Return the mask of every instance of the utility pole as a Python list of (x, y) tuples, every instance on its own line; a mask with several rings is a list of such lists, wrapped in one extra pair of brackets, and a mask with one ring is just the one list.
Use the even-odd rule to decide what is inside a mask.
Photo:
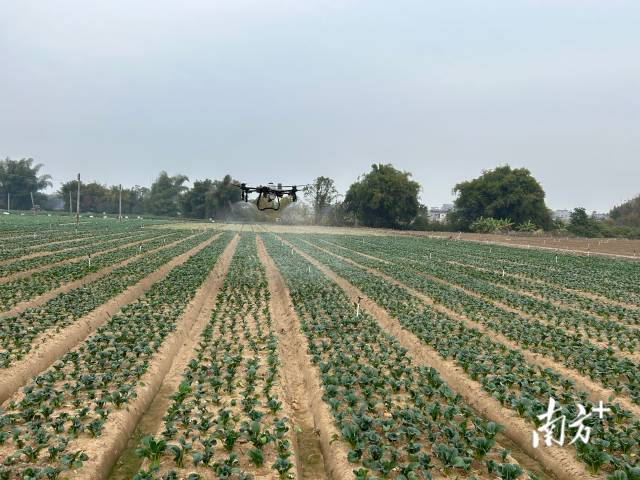
[(7, 196), (7, 210), (9, 213), (10, 209), (10, 194), (8, 191)]
[(122, 186), (120, 183), (119, 190), (119, 221), (122, 221)]
[(76, 210), (76, 230), (78, 229), (79, 221), (80, 201), (80, 173), (78, 173), (77, 178), (77, 189)]
[(35, 205), (34, 201), (33, 192), (30, 192), (30, 194), (32, 205), (32, 210), (34, 215), (36, 214)]
[(69, 212), (71, 217), (73, 213), (72, 202), (72, 194), (70, 189), (69, 191)]

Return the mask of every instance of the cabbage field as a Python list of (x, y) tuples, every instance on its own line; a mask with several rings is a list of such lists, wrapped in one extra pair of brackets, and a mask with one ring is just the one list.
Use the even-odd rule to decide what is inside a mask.
[(0, 220), (0, 479), (480, 479), (640, 479), (640, 263), (635, 261), (378, 231), (270, 228), (264, 225), (173, 223), (140, 219), (82, 218), (78, 228), (68, 217), (14, 216)]

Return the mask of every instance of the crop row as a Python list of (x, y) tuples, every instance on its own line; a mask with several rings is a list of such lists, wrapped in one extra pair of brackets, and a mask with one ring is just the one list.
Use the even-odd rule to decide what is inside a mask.
[(154, 237), (138, 245), (134, 245), (94, 256), (89, 264), (88, 260), (72, 263), (59, 265), (34, 273), (28, 277), (19, 279), (3, 284), (0, 294), (0, 310), (4, 311), (21, 302), (28, 300), (60, 286), (65, 283), (73, 281), (112, 265), (123, 261), (145, 251), (159, 247), (169, 242), (185, 237), (187, 233), (183, 231), (179, 231), (167, 237)]
[(24, 271), (75, 258), (79, 260), (84, 259), (88, 254), (97, 255), (106, 250), (116, 248), (129, 243), (139, 242), (162, 235), (161, 231), (145, 230), (137, 231), (119, 235), (115, 238), (104, 240), (101, 237), (99, 240), (91, 239), (85, 241), (83, 245), (71, 249), (30, 258), (19, 259), (0, 265), (0, 276), (7, 276), (15, 273)]
[(117, 268), (101, 279), (60, 294), (40, 306), (27, 309), (18, 315), (3, 319), (0, 325), (0, 368), (8, 368), (17, 360), (21, 359), (33, 349), (35, 340), (44, 333), (53, 331), (57, 332), (89, 313), (142, 279), (175, 257), (193, 248), (211, 236), (207, 234), (200, 234), (181, 241), (172, 247), (160, 250), (149, 256), (142, 256), (127, 264)]
[[(616, 321), (600, 318), (579, 309), (556, 305), (545, 299), (532, 297), (520, 292), (507, 288), (499, 283), (502, 276), (492, 275), (469, 267), (461, 263), (453, 263), (440, 260), (429, 259), (426, 255), (416, 254), (414, 249), (406, 248), (402, 245), (397, 245), (392, 248), (379, 245), (375, 250), (370, 242), (365, 251), (384, 260), (390, 261), (404, 268), (435, 277), (483, 296), (490, 300), (499, 302), (538, 318), (544, 323), (549, 323), (568, 330), (585, 334), (588, 339), (592, 338), (615, 346), (620, 350), (634, 352), (640, 341), (640, 329), (629, 327)], [(365, 253), (363, 247), (355, 242), (344, 242), (353, 252), (341, 250), (337, 252), (354, 260), (363, 261), (362, 255), (354, 255), (355, 252)], [(322, 242), (317, 242), (314, 238), (313, 243), (319, 246), (326, 247)], [(382, 262), (377, 262), (378, 267), (382, 266)]]
[[(11, 222), (7, 223), (4, 218), (0, 218), (0, 224), (2, 232), (0, 235), (0, 245), (7, 247), (16, 245), (27, 246), (40, 244), (44, 245), (51, 242), (70, 240), (94, 235), (101, 232), (121, 232), (139, 230), (142, 224), (141, 222), (120, 222), (96, 220), (81, 222), (79, 229), (76, 232), (74, 220), (68, 219), (62, 223), (57, 223), (48, 221), (37, 224), (23, 225), (17, 228), (11, 228)], [(147, 224), (156, 223), (147, 221)]]
[[(408, 330), (434, 349), (444, 358), (454, 360), (472, 380), (479, 382), (484, 390), (506, 407), (511, 409), (531, 423), (533, 430), (541, 425), (538, 416), (545, 412), (550, 396), (562, 403), (562, 415), (572, 419), (578, 417), (576, 403), (592, 406), (587, 393), (579, 391), (573, 386), (573, 381), (545, 368), (529, 364), (521, 353), (509, 349), (477, 330), (466, 326), (462, 321), (438, 312), (421, 302), (406, 290), (360, 268), (320, 251), (289, 235), (299, 248), (323, 263), (363, 291), (367, 295), (387, 310)], [(597, 473), (604, 465), (612, 464), (604, 469), (624, 468), (635, 465), (638, 460), (635, 454), (640, 446), (640, 421), (617, 404), (609, 405), (613, 413), (602, 420), (591, 419), (592, 439), (589, 444), (577, 443), (576, 457), (585, 463), (592, 472)], [(422, 284), (423, 278), (400, 267), (387, 265), (384, 272), (419, 288)], [(443, 290), (429, 289), (429, 293), (438, 302), (451, 308), (456, 307), (458, 300), (447, 288), (440, 285)], [(530, 327), (519, 333), (521, 343), (527, 346)], [(494, 321), (493, 312), (485, 311), (486, 318), (475, 317), (482, 323)], [(465, 313), (471, 317), (476, 312), (470, 306)], [(466, 299), (464, 305), (463, 313), (468, 304)], [(412, 282), (410, 278), (417, 278), (418, 282)]]
[(136, 233), (142, 231), (139, 229), (118, 230), (114, 231), (110, 229), (109, 231), (93, 232), (91, 234), (80, 236), (77, 238), (69, 239), (53, 240), (33, 245), (23, 245), (22, 242), (15, 242), (13, 245), (5, 246), (4, 243), (0, 249), (0, 260), (7, 261), (18, 259), (22, 256), (36, 254), (41, 255), (84, 246), (91, 242), (98, 240), (103, 241), (114, 239)]
[[(410, 287), (426, 294), (436, 302), (489, 328), (504, 335), (524, 348), (542, 354), (599, 382), (604, 386), (629, 396), (633, 402), (640, 404), (640, 369), (636, 363), (614, 356), (611, 349), (599, 347), (584, 340), (581, 335), (568, 332), (563, 328), (545, 323), (535, 319), (526, 319), (512, 312), (496, 306), (489, 301), (471, 295), (461, 290), (417, 274), (414, 269), (400, 265), (359, 257), (358, 263), (378, 270)], [(297, 239), (298, 244), (303, 248), (316, 250)], [(354, 254), (344, 252), (346, 257)]]
[(434, 369), (417, 366), (397, 340), (383, 331), (372, 316), (357, 310), (343, 291), (299, 255), (293, 255), (290, 248), (284, 246), (271, 236), (265, 236), (265, 243), (268, 251), (280, 270), (290, 290), (293, 304), (300, 319), (313, 362), (318, 369), (324, 391), (323, 398), (329, 405), (342, 440), (349, 448), (348, 460), (354, 464), (354, 478), (392, 477), (397, 478), (430, 478), (443, 475), (493, 474), (501, 478), (517, 478), (524, 472), (520, 466), (507, 461), (508, 452), (497, 447), (495, 437), (503, 427), (478, 417), (463, 401), (460, 396), (449, 388)]
[(179, 387), (172, 395), (172, 402), (164, 416), (163, 430), (159, 436), (144, 437), (137, 453), (147, 459), (147, 465), (138, 474), (139, 478), (184, 478), (196, 479), (207, 472), (215, 473), (220, 478), (249, 478), (268, 474), (269, 469), (275, 470), (283, 478), (293, 478), (291, 456), (292, 452), (290, 420), (282, 415), (283, 405), (278, 395), (279, 373), (278, 343), (273, 327), (268, 305), (269, 295), (264, 268), (258, 259), (254, 235), (244, 233), (241, 238), (209, 323), (202, 334), (194, 355), (183, 374)]
[[(575, 306), (595, 313), (605, 318), (617, 318), (631, 324), (640, 324), (640, 305), (634, 308), (612, 303), (604, 302), (579, 292), (580, 284), (587, 280), (579, 278), (562, 287), (552, 281), (541, 281), (544, 277), (543, 272), (550, 269), (561, 270), (574, 268), (572, 263), (576, 258), (559, 256), (559, 263), (544, 264), (536, 267), (533, 263), (525, 264), (530, 273), (524, 276), (522, 262), (514, 262), (504, 263), (501, 252), (493, 253), (493, 246), (476, 245), (476, 254), (467, 251), (470, 247), (457, 245), (461, 242), (418, 242), (403, 238), (393, 242), (404, 251), (409, 252), (416, 258), (425, 260), (428, 255), (430, 260), (437, 262), (445, 262), (451, 265), (459, 264), (476, 271), (493, 272), (494, 276), (492, 281), (525, 290), (530, 290), (547, 299)], [(624, 262), (625, 270), (630, 270), (630, 273), (616, 272), (621, 277), (628, 276), (632, 285), (640, 272), (632, 262)], [(629, 295), (632, 291), (620, 289), (621, 284), (617, 283), (613, 277), (618, 293), (613, 297), (628, 303), (632, 301)], [(372, 238), (366, 241), (368, 248), (389, 250), (389, 245), (378, 239)], [(590, 275), (590, 271), (582, 270), (568, 274), (574, 278)], [(362, 244), (352, 237), (343, 239), (351, 245)], [(591, 270), (599, 268), (602, 261), (600, 258)], [(530, 252), (522, 251), (525, 259)], [(608, 291), (608, 288), (598, 288), (602, 291)]]
[(222, 237), (191, 257), (183, 264), (173, 269), (165, 279), (155, 284), (137, 301), (126, 306), (78, 347), (64, 355), (61, 359), (23, 388), (21, 393), (5, 403), (5, 409), (0, 415), (0, 451), (4, 466), (0, 472), (0, 478), (58, 478), (63, 471), (79, 467), (89, 456), (80, 449), (78, 439), (99, 437), (113, 412), (126, 406), (140, 387), (140, 378), (146, 372), (150, 362), (169, 334), (175, 330), (177, 321), (207, 276), (231, 237), (227, 232)]
[[(606, 258), (569, 255), (561, 253), (549, 252), (491, 245), (480, 245), (468, 242), (458, 242), (429, 240), (421, 241), (415, 244), (429, 245), (435, 251), (440, 251), (454, 257), (472, 258), (495, 265), (499, 262), (510, 272), (535, 280), (542, 280), (568, 289), (595, 293), (614, 300), (640, 305), (640, 286), (637, 281), (640, 271), (640, 263), (631, 261), (610, 259)], [(411, 243), (411, 239), (403, 239), (407, 243)], [(556, 264), (556, 254), (559, 258)]]

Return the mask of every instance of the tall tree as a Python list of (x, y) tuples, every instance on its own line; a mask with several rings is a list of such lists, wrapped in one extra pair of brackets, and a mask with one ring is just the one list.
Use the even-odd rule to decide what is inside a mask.
[(570, 215), (570, 222), (566, 229), (575, 235), (585, 237), (596, 237), (601, 235), (602, 231), (600, 223), (596, 220), (588, 216), (585, 209), (581, 207), (578, 207), (573, 210)]
[(209, 179), (194, 182), (192, 188), (187, 191), (182, 195), (181, 200), (182, 209), (185, 216), (192, 218), (209, 218), (222, 219), (229, 215), (232, 205), (241, 200), (241, 192), (230, 175), (226, 175), (222, 180), (217, 180), (213, 181)]
[(228, 215), (231, 209), (233, 204), (241, 200), (241, 190), (236, 186), (237, 182), (233, 180), (230, 175), (226, 175), (222, 180), (216, 180), (213, 185), (213, 188), (207, 196), (207, 203), (210, 207), (210, 213), (207, 215), (217, 219), (222, 219)]
[(640, 227), (640, 194), (634, 198), (620, 205), (615, 207), (611, 210), (609, 215), (612, 221), (617, 225), (632, 227)]
[(33, 158), (25, 158), (18, 160), (13, 160), (7, 158), (0, 161), (0, 204), (7, 208), (7, 194), (11, 195), (10, 206), (13, 209), (20, 209), (22, 210), (31, 209), (32, 205), (31, 200), (31, 194), (34, 194), (34, 202), (38, 204), (44, 201), (45, 197), (39, 192), (51, 186), (51, 177), (48, 175), (40, 175), (39, 172), (43, 165), (41, 164), (34, 164)]
[(187, 217), (192, 218), (201, 218), (199, 219), (209, 218), (211, 209), (208, 201), (208, 197), (213, 189), (213, 181), (206, 179), (202, 181), (198, 180), (194, 181), (192, 188), (184, 193), (181, 200), (183, 214)]
[[(90, 183), (81, 183), (80, 208), (81, 212), (102, 212), (113, 213), (113, 206), (110, 200), (111, 194), (108, 188), (94, 181)], [(73, 212), (76, 208), (77, 186), (77, 180), (71, 180), (62, 184), (59, 193), (64, 202), (65, 210), (69, 211), (69, 193), (71, 193), (71, 202)]]
[(419, 210), (418, 194), (421, 186), (416, 182), (410, 179), (411, 174), (397, 170), (390, 164), (374, 164), (371, 171), (360, 180), (351, 185), (345, 198), (345, 203), (347, 210), (353, 212), (358, 220), (368, 227), (382, 227), (393, 228), (406, 226), (412, 222)]
[(336, 199), (338, 195), (333, 179), (324, 176), (320, 176), (315, 179), (314, 183), (305, 187), (304, 192), (305, 197), (311, 200), (314, 211), (314, 224), (320, 224), (327, 211)]
[(166, 171), (161, 171), (158, 177), (152, 184), (145, 209), (149, 212), (156, 215), (171, 216), (177, 215), (178, 211), (180, 196), (188, 188), (182, 184), (189, 180), (187, 176), (178, 174), (170, 177)]
[(458, 194), (453, 215), (453, 221), (462, 229), (468, 229), (473, 222), (480, 217), (502, 219), (509, 219), (517, 224), (522, 224), (528, 221), (532, 222), (539, 228), (549, 229), (551, 225), (550, 213), (544, 202), (545, 193), (538, 181), (525, 168), (513, 169), (508, 165), (485, 171), (479, 178), (459, 183), (454, 188), (454, 192)]

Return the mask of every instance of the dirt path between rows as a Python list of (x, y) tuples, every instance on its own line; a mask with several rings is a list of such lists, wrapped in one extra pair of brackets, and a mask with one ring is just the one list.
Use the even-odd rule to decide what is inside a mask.
[(348, 450), (338, 441), (333, 441), (334, 436), (340, 437), (329, 408), (322, 399), (322, 389), (318, 375), (307, 352), (308, 346), (307, 341), (302, 332), (300, 322), (295, 311), (285, 282), (272, 259), (268, 254), (259, 235), (257, 241), (259, 256), (266, 270), (270, 296), (270, 308), (278, 339), (278, 350), (282, 366), (283, 385), (286, 403), (291, 407), (296, 425), (302, 431), (296, 432), (296, 455), (298, 459), (298, 479), (328, 479), (333, 480), (353, 478), (353, 467), (347, 460)]
[[(169, 378), (169, 382), (175, 382), (179, 377), (190, 357), (195, 340), (199, 339), (200, 334), (210, 319), (211, 311), (215, 304), (217, 294), (225, 278), (239, 239), (236, 235), (229, 243), (219, 258), (203, 284), (198, 288), (195, 295), (177, 322), (175, 331), (166, 337), (165, 341), (152, 359), (146, 372), (140, 379), (140, 388), (136, 391), (137, 397), (127, 404), (127, 408), (113, 412), (104, 427), (103, 434), (98, 438), (86, 438), (75, 440), (69, 449), (84, 449), (89, 456), (89, 460), (85, 462), (82, 468), (74, 471), (74, 477), (89, 480), (100, 480), (105, 479), (127, 445), (139, 422), (152, 405), (159, 392), (165, 393), (163, 386), (165, 378), (173, 371), (177, 376)], [(170, 398), (161, 398), (149, 414), (148, 421), (152, 423), (161, 422)], [(175, 361), (185, 363), (172, 370)], [(162, 400), (167, 400), (163, 405)]]
[(182, 380), (182, 375), (193, 355), (202, 333), (210, 321), (212, 312), (216, 304), (218, 294), (223, 284), (238, 243), (239, 237), (235, 236), (216, 264), (208, 280), (208, 284), (205, 288), (206, 294), (191, 330), (183, 338), (179, 351), (175, 356), (170, 369), (164, 378), (148, 409), (144, 412), (133, 432), (129, 435), (127, 443), (117, 461), (113, 464), (108, 480), (129, 480), (134, 477), (143, 464), (143, 460), (134, 453), (144, 435), (156, 435), (162, 428), (163, 418), (172, 401), (170, 396), (176, 392)]
[(438, 353), (413, 334), (404, 328), (381, 307), (348, 281), (320, 262), (285, 240), (289, 246), (333, 281), (356, 303), (359, 298), (362, 308), (375, 317), (382, 328), (397, 339), (408, 352), (416, 363), (435, 368), (443, 379), (451, 388), (462, 396), (466, 403), (482, 417), (505, 426), (504, 434), (522, 450), (511, 454), (517, 459), (525, 454), (539, 462), (538, 468), (546, 470), (559, 480), (570, 480), (599, 478), (589, 474), (583, 465), (575, 459), (570, 450), (544, 447), (536, 449), (531, 445), (531, 436), (532, 426), (514, 412), (501, 406), (499, 402), (484, 392), (479, 384), (469, 379), (461, 368), (452, 361), (443, 359)]
[(148, 255), (163, 249), (171, 248), (181, 242), (194, 237), (195, 235), (182, 238), (168, 244), (160, 246), (150, 250), (140, 252), (122, 261), (109, 266), (71, 282), (64, 283), (64, 284), (35, 297), (19, 303), (10, 309), (0, 313), (0, 320), (17, 315), (28, 309), (42, 305), (56, 296), (61, 293), (65, 293), (82, 286), (100, 279), (111, 273), (116, 269), (124, 266), (136, 260), (142, 255)]
[(195, 254), (217, 239), (219, 234), (178, 256), (177, 256), (142, 280), (128, 288), (85, 316), (77, 320), (73, 324), (50, 336), (45, 342), (41, 341), (38, 347), (32, 351), (21, 360), (12, 364), (0, 378), (0, 403), (5, 401), (32, 378), (48, 368), (59, 358), (85, 339), (125, 305), (132, 302), (142, 295), (154, 284), (166, 277), (171, 270), (187, 261), (189, 257)]
[[(584, 328), (574, 328), (563, 325), (557, 325), (552, 321), (511, 306), (503, 302), (486, 297), (481, 294), (457, 284), (418, 270), (412, 269), (416, 274), (450, 288), (456, 289), (468, 295), (486, 302), (490, 303), (496, 307), (522, 317), (528, 320), (535, 321), (545, 325), (562, 329), (569, 335), (579, 333), (584, 337), (584, 341), (603, 349), (611, 348), (616, 356), (622, 358), (637, 362), (640, 361), (640, 352), (631, 352), (623, 351), (616, 347), (601, 341), (589, 338)], [(398, 264), (375, 256), (362, 254), (346, 247), (340, 247), (350, 252), (366, 256), (367, 258), (387, 264)], [(486, 283), (518, 295), (524, 293), (514, 289), (510, 289), (487, 281)], [(300, 239), (310, 245), (332, 255), (338, 255), (328, 250), (324, 249), (315, 244), (304, 239)], [(339, 256), (339, 258), (347, 260), (345, 257)], [(547, 301), (543, 298), (540, 298), (541, 301)]]
[[(87, 255), (84, 254), (59, 261), (55, 261), (26, 270), (20, 271), (0, 278), (0, 285), (24, 278), (28, 278), (34, 274), (43, 271), (62, 265), (82, 262), (87, 260)], [(166, 236), (167, 235), (162, 235), (162, 236), (146, 238), (103, 250), (97, 250), (93, 252), (94, 257), (111, 253), (126, 248), (138, 245), (143, 245), (147, 243)]]
[(462, 322), (468, 327), (479, 331), (493, 340), (506, 346), (511, 350), (519, 352), (528, 362), (541, 368), (548, 368), (573, 381), (576, 388), (587, 392), (591, 401), (596, 402), (606, 399), (614, 399), (625, 409), (640, 417), (640, 406), (633, 403), (630, 398), (623, 394), (618, 394), (611, 389), (605, 388), (594, 381), (582, 375), (578, 372), (548, 358), (542, 354), (537, 353), (524, 349), (504, 335), (489, 328), (478, 322), (456, 312), (434, 301), (430, 296), (410, 287), (378, 270), (365, 266), (320, 247), (310, 244), (316, 248), (381, 278), (386, 281), (402, 288), (437, 311)]

